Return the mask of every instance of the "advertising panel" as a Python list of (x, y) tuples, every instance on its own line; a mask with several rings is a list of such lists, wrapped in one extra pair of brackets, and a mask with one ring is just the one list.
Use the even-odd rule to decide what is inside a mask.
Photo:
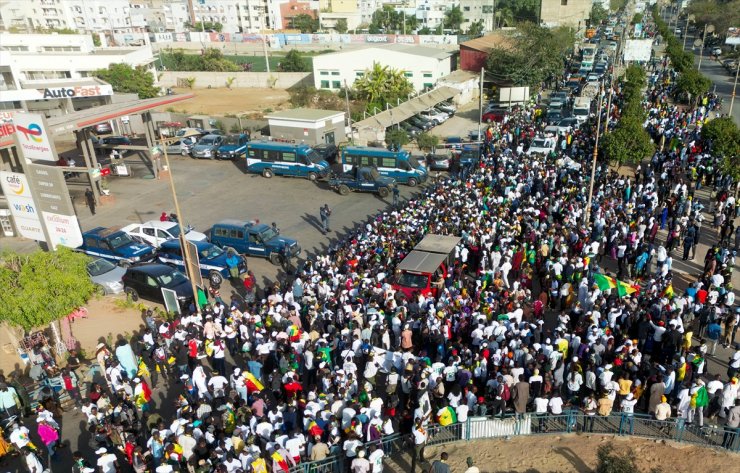
[(56, 161), (57, 159), (53, 151), (52, 144), (45, 130), (45, 121), (42, 115), (27, 113), (13, 113), (13, 122), (20, 146), (26, 159), (35, 160)]
[(45, 239), (40, 219), (39, 212), (33, 200), (29, 184), (27, 178), (23, 174), (5, 171), (0, 171), (0, 185), (7, 200), (9, 205), (9, 209), (14, 219), (15, 225), (20, 235), (23, 237), (38, 241), (45, 241)]

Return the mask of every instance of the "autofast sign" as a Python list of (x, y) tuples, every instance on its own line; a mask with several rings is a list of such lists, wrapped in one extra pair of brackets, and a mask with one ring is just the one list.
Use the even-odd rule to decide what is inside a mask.
[(53, 87), (37, 89), (26, 89), (3, 91), (0, 101), (4, 102), (15, 101), (46, 100), (62, 99), (66, 98), (75, 99), (114, 95), (113, 94), (112, 86), (108, 84), (92, 85), (72, 85), (61, 87)]
[(0, 186), (8, 202), (9, 209), (14, 219), (15, 226), (21, 236), (27, 238), (38, 241), (45, 241), (38, 208), (34, 202), (28, 182), (26, 178), (23, 174), (4, 171), (0, 171)]

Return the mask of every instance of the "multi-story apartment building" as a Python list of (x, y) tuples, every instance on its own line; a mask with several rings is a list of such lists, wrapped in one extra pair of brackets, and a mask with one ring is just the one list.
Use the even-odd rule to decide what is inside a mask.
[(467, 31), (471, 24), (478, 21), (482, 21), (484, 31), (489, 31), (493, 30), (494, 24), (494, 16), (495, 0), (459, 0), (460, 9), (461, 9), (464, 21), (461, 26), (463, 31)]
[(27, 32), (69, 28), (82, 33), (115, 33), (138, 32), (144, 31), (146, 25), (142, 17), (131, 16), (131, 6), (128, 0), (0, 0), (0, 25), (3, 30), (10, 31), (16, 30)]

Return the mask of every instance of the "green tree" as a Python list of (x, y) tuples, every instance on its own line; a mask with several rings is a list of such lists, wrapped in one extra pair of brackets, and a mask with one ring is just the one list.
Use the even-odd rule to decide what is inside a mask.
[(303, 34), (311, 33), (315, 33), (319, 28), (319, 21), (308, 14), (302, 13), (291, 18), (290, 21), (291, 27), (300, 30)]
[(591, 26), (599, 25), (603, 21), (607, 19), (610, 13), (603, 7), (601, 3), (594, 3), (591, 10), (589, 18)]
[(462, 11), (459, 5), (454, 5), (445, 12), (444, 23), (445, 28), (458, 32), (460, 31), (460, 27), (464, 20), (463, 16)]
[(628, 2), (628, 0), (610, 0), (609, 5), (610, 3), (610, 10), (613, 11), (618, 11), (624, 9)]
[(501, 0), (496, 2), (495, 13), (496, 22), (498, 26), (513, 26), (518, 24), (529, 23), (537, 24), (540, 6), (540, 0)]
[(688, 69), (678, 75), (676, 82), (676, 94), (687, 96), (687, 99), (696, 101), (699, 97), (699, 96), (708, 92), (712, 84), (712, 81), (695, 69)]
[(409, 144), (409, 137), (407, 133), (402, 129), (394, 128), (387, 131), (386, 130), (385, 141), (388, 146), (392, 145), (399, 150), (403, 145)]
[(97, 33), (93, 33), (92, 35), (93, 45), (96, 47), (100, 47), (102, 43), (101, 44), (101, 39), (99, 34)]
[(600, 146), (601, 149), (609, 161), (619, 166), (639, 163), (654, 152), (655, 148), (654, 144), (650, 136), (642, 126), (642, 121), (635, 117), (623, 117), (614, 131), (603, 136)]
[(402, 11), (397, 11), (392, 5), (385, 5), (380, 9), (376, 10), (372, 15), (369, 30), (371, 34), (399, 32), (410, 32), (416, 30), (418, 26), (418, 21), (416, 17), (411, 15), (407, 15)]
[(334, 28), (334, 30), (341, 34), (347, 33), (348, 29), (348, 24), (346, 19), (345, 18), (341, 18), (336, 21)]
[(385, 110), (387, 104), (396, 105), (399, 99), (406, 100), (408, 96), (414, 89), (412, 84), (405, 76), (403, 71), (392, 69), (387, 66), (383, 66), (375, 61), (372, 68), (365, 71), (364, 75), (356, 80), (353, 85), (359, 99), (366, 100), (368, 104), (368, 110), (373, 111), (375, 107), (381, 110)]
[(693, 0), (689, 5), (687, 9), (688, 13), (695, 15), (695, 20), (698, 30), (703, 30), (704, 26), (710, 24), (714, 26), (716, 31), (722, 34), (730, 27), (735, 27), (740, 25), (740, 0)]
[(198, 32), (207, 32), (212, 31), (221, 32), (224, 26), (219, 22), (212, 22), (208, 21), (204, 22), (200, 21), (192, 24), (188, 21), (183, 25), (191, 31)]
[(37, 251), (29, 255), (22, 255), (10, 252), (0, 254), (0, 285), (3, 289), (0, 293), (0, 320), (28, 331), (48, 324), (70, 314), (73, 310), (84, 305), (95, 292), (95, 288), (87, 273), (86, 268), (89, 258), (85, 255), (60, 246), (56, 251), (50, 252)]
[(417, 34), (422, 35), (430, 35), (432, 34), (432, 30), (429, 27), (425, 26), (419, 29), (418, 28)]
[(201, 71), (222, 72), (236, 72), (242, 70), (239, 66), (233, 62), (223, 57), (223, 53), (220, 49), (212, 48), (206, 48), (201, 55)]
[(153, 98), (159, 94), (159, 89), (154, 84), (154, 75), (141, 66), (133, 67), (123, 62), (118, 64), (110, 64), (107, 69), (101, 69), (93, 72), (94, 76), (110, 84), (115, 92), (126, 93), (137, 93), (140, 99)]
[(712, 153), (721, 158), (721, 167), (723, 172), (731, 175), (736, 179), (740, 178), (740, 130), (730, 117), (712, 119), (702, 127), (701, 134), (702, 138), (708, 143)]
[(633, 25), (637, 24), (642, 22), (643, 18), (643, 14), (641, 13), (636, 13), (633, 17), (631, 23)]
[(286, 54), (284, 59), (280, 61), (280, 70), (284, 72), (306, 72), (310, 70), (308, 63), (300, 54), (297, 50), (293, 49)]
[(436, 147), (439, 143), (439, 137), (430, 133), (426, 132), (421, 132), (416, 138), (416, 142), (418, 146), (421, 150), (429, 151)]
[(479, 37), (483, 35), (484, 29), (484, 25), (482, 20), (478, 20), (471, 23), (467, 30), (465, 34), (469, 36)]

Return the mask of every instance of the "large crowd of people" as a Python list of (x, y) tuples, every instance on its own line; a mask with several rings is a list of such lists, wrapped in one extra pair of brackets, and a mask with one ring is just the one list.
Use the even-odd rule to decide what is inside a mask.
[[(526, 155), (530, 141), (546, 127), (531, 107), (524, 107), (489, 128), (480, 163), (465, 167), (432, 185), (411, 200), (379, 213), (322, 255), (308, 260), (286, 282), (259, 288), (252, 274), (236, 282), (241, 293), (226, 301), (214, 286), (206, 304), (166, 322), (146, 313), (147, 330), (136, 339), (98, 345), (95, 357), (104, 378), (81, 395), (74, 365), (63, 372), (64, 386), (85, 417), (90, 442), (74, 453), (74, 472), (113, 473), (124, 467), (141, 472), (289, 473), (295, 465), (337, 456), (355, 473), (382, 472), (385, 452), (378, 440), (397, 433), (408, 437), (415, 468), (422, 460), (429, 427), (467, 421), (470, 416), (534, 416), (533, 429), (547, 430), (547, 418), (573, 408), (586, 415), (582, 429), (592, 429), (597, 416), (646, 414), (657, 420), (680, 420), (701, 430), (711, 419), (725, 430), (722, 447), (738, 441), (740, 348), (734, 341), (740, 315), (730, 279), (739, 245), (737, 183), (723, 173), (699, 133), (702, 122), (714, 117), (711, 102), (688, 111), (670, 102), (671, 65), (658, 62), (649, 72), (649, 88), (644, 99), (648, 129), (660, 149), (629, 176), (616, 173), (600, 160), (596, 166), (592, 206), (587, 209), (595, 119), (558, 137), (557, 152), (549, 156)], [(439, 275), (437, 297), (418, 292), (409, 297), (394, 288), (394, 268), (426, 234), (461, 236), (449, 268)], [(41, 444), (53, 462), (60, 440), (56, 412), (41, 408), (33, 431), (19, 422), (10, 427), (9, 443), (23, 452), (30, 473), (43, 472)], [(735, 348), (726, 372), (709, 375), (706, 362), (719, 345)], [(674, 259), (679, 257), (696, 267), (685, 290), (674, 289)], [(617, 84), (613, 109), (603, 113), (618, 121), (620, 96)], [(157, 402), (151, 391), (164, 390), (166, 401)], [(711, 189), (709, 200), (697, 196), (703, 186)], [(709, 247), (705, 254), (695, 254), (700, 241)], [(0, 407), (9, 388), (0, 384)]]

